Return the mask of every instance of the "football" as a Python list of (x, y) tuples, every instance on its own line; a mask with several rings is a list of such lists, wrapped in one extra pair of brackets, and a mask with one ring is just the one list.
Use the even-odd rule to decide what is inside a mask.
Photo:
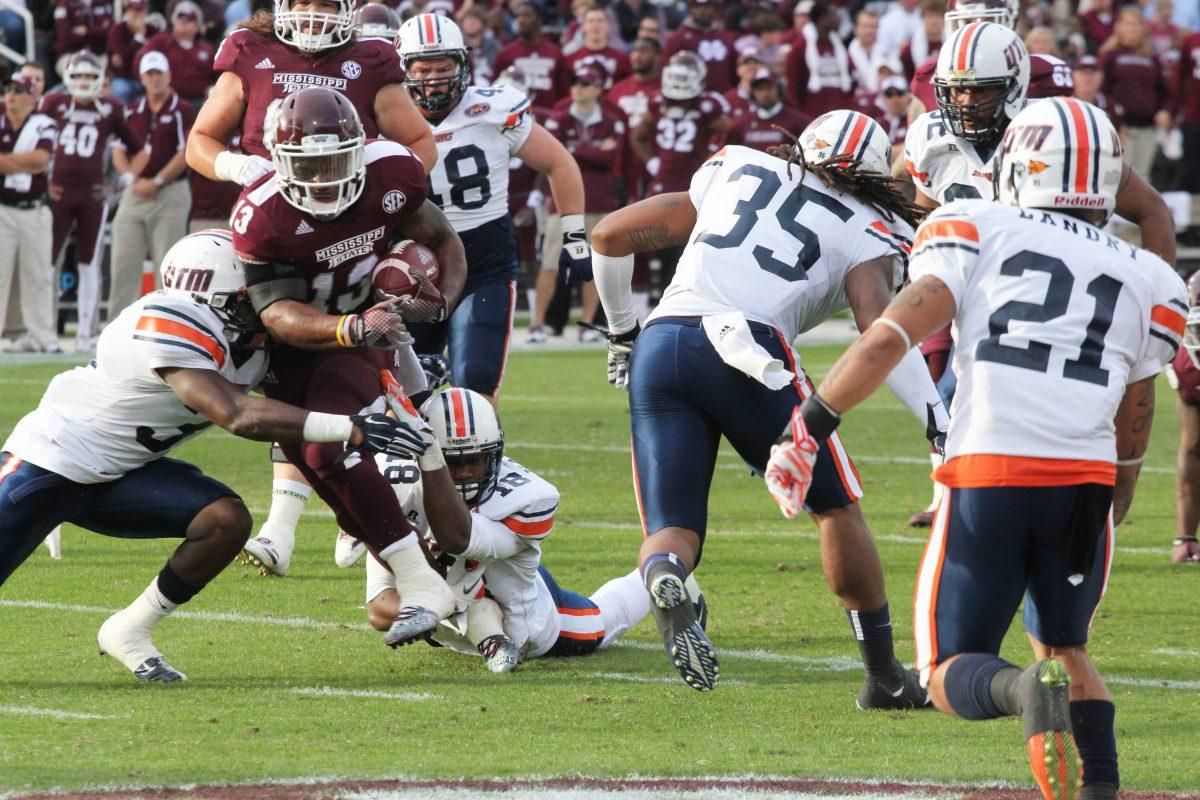
[(405, 240), (398, 243), (379, 261), (374, 270), (372, 279), (373, 285), (378, 294), (399, 298), (415, 296), (418, 290), (416, 275), (422, 272), (436, 286), (439, 281), (440, 272), (436, 256), (429, 248), (412, 240)]

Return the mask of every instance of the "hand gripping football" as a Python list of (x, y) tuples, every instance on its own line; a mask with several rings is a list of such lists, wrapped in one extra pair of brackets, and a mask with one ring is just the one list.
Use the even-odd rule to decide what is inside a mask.
[(398, 243), (379, 261), (374, 270), (372, 280), (378, 299), (393, 298), (415, 298), (421, 290), (419, 275), (423, 275), (434, 287), (439, 283), (440, 271), (436, 256), (429, 248), (412, 240), (405, 240)]

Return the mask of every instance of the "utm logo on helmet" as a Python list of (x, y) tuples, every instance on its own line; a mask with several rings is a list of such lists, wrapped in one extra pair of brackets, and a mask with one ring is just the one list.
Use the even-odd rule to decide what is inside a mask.
[(334, 219), (357, 201), (365, 187), (365, 135), (358, 113), (351, 103), (337, 91), (324, 87), (307, 87), (289, 95), (280, 103), (271, 137), (271, 155), (276, 167), (276, 181), (285, 200), (298, 209), (320, 220)]
[(1050, 98), (1036, 102), (1022, 111), (1011, 123), (1000, 146), (995, 180), (998, 201), (1024, 208), (1101, 211), (1105, 222), (1113, 211), (1123, 165), (1121, 149), (1114, 126), (1101, 109), (1075, 98)]
[(257, 334), (263, 330), (249, 298), (243, 266), (234, 253), (231, 234), (227, 231), (210, 229), (191, 234), (178, 241), (165, 255), (160, 266), (160, 274), (164, 293), (210, 307), (221, 322), (228, 341), (234, 347), (245, 345)]

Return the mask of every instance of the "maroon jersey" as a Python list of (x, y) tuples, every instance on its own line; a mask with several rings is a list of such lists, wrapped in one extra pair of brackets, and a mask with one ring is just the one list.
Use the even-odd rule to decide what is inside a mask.
[(1117, 47), (1104, 53), (1100, 58), (1104, 75), (1102, 90), (1113, 101), (1123, 107), (1126, 125), (1137, 127), (1147, 127), (1153, 124), (1154, 115), (1168, 105), (1168, 92), (1161, 63), (1154, 55), (1146, 56), (1126, 48)]
[[(571, 152), (581, 171), (585, 193), (585, 206), (588, 213), (608, 213), (619, 208), (614, 187), (614, 177), (621, 172), (621, 165), (627, 130), (627, 123), (623, 113), (615, 106), (598, 103), (592, 114), (582, 119), (568, 108), (557, 110), (545, 121), (544, 127)], [(613, 146), (605, 149), (600, 146), (607, 140), (611, 140)]]
[(151, 109), (148, 101), (145, 97), (125, 109), (126, 120), (136, 141), (149, 150), (149, 160), (137, 177), (154, 178), (178, 152), (186, 146), (186, 139), (196, 115), (193, 108), (176, 94), (172, 94), (157, 112)]
[(427, 177), (421, 162), (406, 146), (384, 139), (373, 139), (365, 145), (366, 182), (362, 194), (353, 206), (333, 220), (318, 220), (294, 207), (281, 194), (273, 172), (263, 177), (243, 191), (231, 215), (234, 248), (240, 259), (255, 263), (287, 263), (303, 270), (308, 284), (308, 302), (329, 314), (351, 313), (371, 301), (371, 279), (374, 265), (388, 250), (397, 226), (424, 203), (427, 193)]
[[(852, 69), (846, 64), (850, 76), (849, 89), (845, 91), (839, 86), (825, 84), (817, 91), (809, 91), (810, 72), (806, 58), (806, 43), (802, 42), (790, 51), (785, 61), (788, 97), (792, 105), (815, 117), (834, 110), (852, 108), (855, 88)], [(834, 47), (830, 41), (818, 40), (817, 47), (821, 72), (830, 67), (836, 72), (837, 66)]]
[(107, 71), (114, 77), (137, 79), (133, 66), (137, 53), (149, 38), (159, 33), (161, 29), (147, 21), (144, 34), (136, 34), (129, 28), (128, 24), (123, 21), (110, 26), (107, 38), (107, 51), (109, 56)]
[(58, 132), (51, 176), (53, 182), (72, 189), (98, 186), (104, 183), (105, 149), (111, 137), (119, 141), (129, 155), (133, 157), (141, 148), (141, 141), (134, 136), (125, 118), (125, 107), (119, 100), (103, 96), (83, 106), (65, 92), (54, 92), (44, 96), (39, 110), (56, 121)]
[(908, 129), (907, 114), (896, 117), (889, 116), (887, 109), (882, 98), (872, 94), (863, 94), (856, 98), (854, 109), (874, 119), (887, 133), (891, 145), (904, 144)]
[(614, 83), (623, 80), (632, 73), (629, 56), (623, 52), (612, 47), (606, 47), (600, 50), (591, 50), (584, 47), (565, 57), (567, 69), (571, 75), (580, 65), (589, 64), (595, 64), (604, 71), (606, 78), (604, 85), (604, 89), (610, 89)]
[[(103, 54), (107, 39), (108, 32), (113, 20), (113, 12), (112, 3), (107, 0), (56, 0), (54, 14), (55, 24), (55, 55), (61, 56), (83, 49), (87, 49), (96, 54)], [(84, 33), (76, 33), (77, 28), (85, 29)]]
[(1200, 33), (1195, 33), (1185, 38), (1181, 46), (1180, 59), (1176, 74), (1176, 86), (1175, 97), (1179, 100), (1184, 121), (1193, 124), (1200, 124)]
[(534, 105), (553, 108), (558, 98), (569, 95), (570, 74), (566, 66), (566, 61), (559, 47), (542, 37), (536, 45), (530, 45), (519, 39), (508, 44), (497, 54), (493, 67), (493, 74), (498, 75), (510, 66), (516, 65), (530, 82), (530, 98)]
[(688, 190), (692, 177), (703, 163), (718, 147), (717, 137), (712, 132), (712, 125), (722, 117), (728, 116), (729, 108), (723, 97), (713, 92), (706, 92), (697, 98), (687, 101), (669, 101), (659, 95), (652, 100), (648, 115), (652, 122), (654, 133), (651, 143), (652, 154), (659, 159), (658, 172), (651, 179), (648, 189), (649, 195)]
[[(32, 149), (42, 150), (53, 155), (56, 134), (54, 120), (46, 115), (35, 112), (28, 117), (20, 128), (13, 128), (8, 117), (5, 104), (0, 102), (0, 154), (13, 153), (22, 132), (29, 128), (37, 132)], [(0, 176), (0, 202), (15, 203), (41, 200), (45, 195), (47, 187), (47, 173), (37, 174), (21, 174)], [(23, 148), (20, 152), (30, 152)]]
[(732, 118), (737, 118), (752, 111), (751, 97), (738, 86), (731, 89), (724, 93), (724, 97), (730, 108), (730, 114)]
[(231, 72), (240, 78), (246, 107), (242, 123), (242, 148), (245, 153), (270, 158), (270, 154), (263, 145), (263, 124), (271, 107), (288, 94), (308, 86), (325, 86), (341, 92), (359, 112), (366, 135), (375, 138), (379, 133), (374, 114), (375, 95), (386, 85), (403, 82), (403, 73), (397, 52), (389, 43), (378, 40), (355, 41), (331, 53), (321, 53), (319, 61), (288, 46), (273, 37), (269, 38), (243, 28), (232, 33), (223, 41), (216, 55), (215, 70), (222, 72)]
[[(1038, 54), (1030, 54), (1030, 81), (1027, 97), (1032, 100), (1055, 96), (1072, 96), (1074, 89), (1073, 78), (1070, 66), (1057, 57)], [(919, 99), (927, 111), (938, 108), (933, 85), (933, 80), (936, 69), (937, 57), (935, 56), (920, 64), (909, 85), (914, 98)]]
[(1177, 391), (1183, 400), (1192, 404), (1200, 404), (1200, 371), (1193, 362), (1185, 347), (1180, 347), (1171, 365), (1178, 381)]
[(215, 78), (214, 66), (215, 47), (209, 42), (199, 37), (195, 39), (190, 47), (185, 47), (169, 33), (163, 32), (151, 37), (138, 52), (135, 63), (147, 52), (156, 51), (163, 53), (167, 58), (171, 71), (171, 85), (173, 90), (183, 97), (194, 100), (204, 98)]
[(691, 51), (697, 53), (706, 64), (707, 71), (705, 88), (709, 91), (723, 93), (733, 87), (736, 82), (736, 52), (734, 44), (737, 37), (734, 33), (719, 29), (702, 30), (685, 22), (680, 28), (670, 35), (665, 42), (662, 53), (662, 63), (667, 64), (674, 53), (681, 51)]
[(614, 84), (606, 96), (606, 100), (620, 108), (626, 115), (630, 126), (636, 126), (644, 115), (648, 111), (651, 98), (659, 93), (661, 85), (658, 75), (646, 81), (637, 75), (631, 75), (625, 79)]
[(764, 152), (773, 147), (792, 143), (792, 138), (785, 133), (776, 129), (777, 125), (797, 138), (813, 119), (801, 112), (781, 103), (770, 111), (754, 109), (738, 117), (733, 121), (726, 138), (726, 143), (733, 145), (741, 145)]

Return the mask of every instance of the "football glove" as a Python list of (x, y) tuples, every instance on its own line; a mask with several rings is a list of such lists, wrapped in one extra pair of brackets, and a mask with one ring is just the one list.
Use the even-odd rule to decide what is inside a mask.
[(385, 401), (391, 414), (400, 422), (420, 436), (425, 447), (417, 459), (419, 468), (423, 471), (432, 471), (444, 467), (445, 463), (441, 450), (432, 430), (390, 371), (381, 369), (380, 375)]
[(273, 162), (260, 156), (239, 154), (228, 151), (223, 151), (217, 155), (213, 166), (216, 177), (220, 180), (236, 182), (244, 187), (249, 186), (265, 175), (275, 171)]
[(405, 322), (412, 323), (438, 323), (447, 319), (449, 313), (447, 300), (426, 274), (415, 271), (414, 276), (418, 286), (417, 295), (401, 298), (396, 304)]
[(396, 301), (390, 299), (376, 304), (362, 313), (343, 316), (339, 324), (338, 343), (346, 347), (358, 347), (363, 346), (384, 349), (397, 349), (413, 341), (405, 326), (403, 317), (396, 311)]
[(936, 421), (936, 417), (933, 404), (927, 404), (927, 420), (926, 437), (931, 444), (935, 452), (944, 459), (947, 431), (939, 428)]
[(424, 435), (406, 420), (393, 419), (382, 413), (373, 413), (364, 415), (354, 415), (350, 417), (352, 424), (363, 433), (363, 441), (356, 449), (370, 454), (383, 453), (414, 458), (424, 455), (429, 445)]
[(618, 389), (628, 389), (628, 377), (630, 357), (634, 342), (641, 331), (641, 325), (636, 323), (634, 327), (628, 331), (618, 334), (608, 333), (607, 374), (608, 382)]
[(562, 215), (563, 239), (559, 263), (558, 280), (560, 285), (571, 286), (593, 280), (593, 275), (590, 248), (587, 241), (584, 224), (584, 216), (580, 214)]
[(792, 439), (773, 446), (764, 477), (769, 492), (786, 519), (792, 519), (800, 513), (813, 479), (813, 471), (819, 448), (815, 439), (809, 434), (799, 407), (793, 411), (789, 428)]

